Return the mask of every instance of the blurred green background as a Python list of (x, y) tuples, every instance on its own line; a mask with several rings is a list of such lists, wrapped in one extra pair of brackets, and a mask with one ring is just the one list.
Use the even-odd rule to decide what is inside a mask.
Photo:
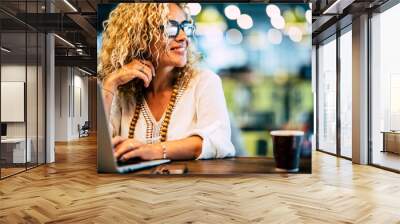
[(197, 26), (195, 43), (199, 52), (204, 56), (202, 66), (213, 70), (221, 77), (229, 112), (231, 116), (232, 140), (236, 148), (238, 156), (273, 156), (270, 131), (280, 129), (304, 130), (306, 134), (305, 139), (311, 141), (312, 127), (313, 96), (311, 86), (311, 12), (309, 4), (259, 4), (253, 3), (245, 4), (235, 3), (208, 4), (190, 3), (188, 6)]

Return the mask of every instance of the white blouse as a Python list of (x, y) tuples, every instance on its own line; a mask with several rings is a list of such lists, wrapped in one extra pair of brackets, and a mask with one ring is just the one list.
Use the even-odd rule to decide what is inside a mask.
[[(202, 70), (192, 78), (182, 95), (178, 96), (175, 106), (172, 113), (168, 128), (167, 137), (167, 141), (172, 140), (179, 140), (190, 136), (197, 135), (203, 139), (202, 146), (202, 151), (200, 155), (197, 159), (205, 159), (231, 157), (235, 155), (235, 150), (231, 140), (231, 129), (224, 95), (220, 77), (211, 71), (207, 70)], [(121, 98), (116, 94), (111, 105), (110, 120), (111, 129), (114, 136), (120, 135), (127, 138), (129, 133), (129, 128), (135, 109), (135, 100)], [(145, 112), (141, 110), (135, 129), (135, 139), (147, 143), (155, 143), (159, 142), (160, 136), (160, 129), (165, 113), (161, 119), (157, 123), (152, 114), (145, 101), (144, 108), (152, 121), (152, 139), (146, 139), (146, 132), (147, 126), (144, 114)]]

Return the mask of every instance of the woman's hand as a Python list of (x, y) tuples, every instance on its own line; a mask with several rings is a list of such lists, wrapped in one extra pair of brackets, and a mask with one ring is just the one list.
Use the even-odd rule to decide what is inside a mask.
[(162, 159), (163, 155), (163, 150), (160, 145), (152, 144), (145, 144), (141, 142), (134, 139), (127, 139), (117, 136), (112, 140), (114, 151), (114, 155), (118, 160), (125, 161), (134, 158), (139, 158), (143, 160), (149, 160)]
[(124, 66), (108, 76), (103, 82), (103, 88), (109, 92), (114, 93), (119, 86), (123, 85), (136, 78), (142, 79), (146, 88), (149, 86), (151, 81), (155, 74), (155, 70), (154, 67), (150, 61), (134, 59), (134, 60)]

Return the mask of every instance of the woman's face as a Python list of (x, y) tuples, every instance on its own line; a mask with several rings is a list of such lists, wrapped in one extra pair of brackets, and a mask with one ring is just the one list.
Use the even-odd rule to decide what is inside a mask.
[[(187, 50), (189, 42), (189, 38), (188, 38), (183, 30), (179, 28), (179, 34), (175, 37), (169, 37), (168, 39), (156, 44), (161, 46), (154, 46), (158, 49), (164, 49), (164, 44), (167, 44), (167, 52), (161, 51), (159, 57), (158, 65), (166, 67), (168, 66), (175, 67), (184, 67), (187, 62)], [(180, 24), (188, 18), (185, 13), (178, 5), (174, 3), (169, 3), (169, 10), (168, 19), (178, 22)]]

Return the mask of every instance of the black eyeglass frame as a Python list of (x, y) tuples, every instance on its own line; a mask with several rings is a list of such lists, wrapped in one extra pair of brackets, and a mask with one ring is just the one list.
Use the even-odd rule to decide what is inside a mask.
[[(169, 38), (176, 38), (179, 34), (180, 30), (183, 30), (187, 37), (192, 37), (195, 35), (196, 27), (193, 21), (191, 21), (185, 20), (180, 23), (177, 21), (173, 20), (169, 20), (168, 22), (170, 26), (171, 25), (174, 26), (178, 28), (175, 34), (172, 35), (168, 35)], [(192, 29), (191, 32), (191, 34), (188, 34), (188, 32), (186, 32), (185, 28), (189, 28)], [(165, 29), (165, 26), (161, 25), (161, 29)]]

